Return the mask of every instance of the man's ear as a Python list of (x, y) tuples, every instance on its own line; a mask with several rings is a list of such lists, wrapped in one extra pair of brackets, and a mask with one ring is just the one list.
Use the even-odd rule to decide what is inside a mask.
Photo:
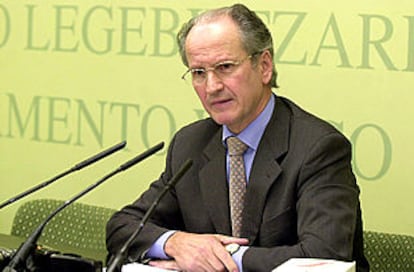
[(270, 82), (272, 77), (273, 67), (273, 60), (269, 50), (266, 50), (262, 52), (262, 53), (259, 60), (259, 66), (261, 70), (262, 76), (262, 81), (264, 85), (268, 85)]

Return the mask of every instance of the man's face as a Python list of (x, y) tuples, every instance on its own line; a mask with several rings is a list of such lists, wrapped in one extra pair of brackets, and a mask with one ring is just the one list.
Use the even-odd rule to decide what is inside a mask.
[[(193, 81), (193, 86), (197, 93), (205, 109), (209, 114), (217, 123), (227, 125), (233, 133), (238, 133), (245, 128), (259, 115), (264, 108), (271, 94), (271, 89), (267, 85), (271, 78), (272, 66), (272, 61), (268, 52), (256, 55), (257, 61), (254, 65), (242, 46), (238, 27), (229, 17), (221, 17), (211, 22), (201, 23), (193, 27), (189, 33), (185, 45), (189, 68), (204, 68), (208, 70), (204, 81), (202, 83)], [(231, 73), (224, 76), (207, 68), (213, 67), (218, 63), (232, 61), (239, 64), (235, 66)]]

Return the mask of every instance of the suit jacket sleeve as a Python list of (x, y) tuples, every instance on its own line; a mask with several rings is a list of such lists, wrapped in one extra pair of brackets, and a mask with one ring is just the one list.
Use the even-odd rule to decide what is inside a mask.
[[(172, 150), (174, 146), (174, 139), (169, 148), (166, 167), (159, 179), (151, 184), (149, 189), (145, 192), (133, 203), (124, 207), (113, 215), (107, 224), (106, 231), (106, 243), (109, 254), (113, 254), (119, 251), (123, 245), (135, 231), (144, 215), (163, 189), (165, 185), (172, 177), (172, 171), (177, 171), (180, 166), (180, 161), (171, 163)], [(137, 261), (142, 260), (146, 252), (159, 236), (169, 230), (179, 230), (183, 229), (183, 225), (182, 221), (173, 190), (167, 193), (158, 204), (155, 211), (138, 236), (133, 242), (128, 253), (128, 262)]]

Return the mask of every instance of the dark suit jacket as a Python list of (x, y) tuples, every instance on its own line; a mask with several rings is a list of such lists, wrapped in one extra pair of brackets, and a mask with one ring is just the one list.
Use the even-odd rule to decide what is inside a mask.
[[(368, 265), (363, 254), (362, 227), (359, 203), (359, 190), (351, 168), (351, 146), (345, 137), (330, 125), (304, 111), (286, 98), (276, 97), (275, 110), (260, 142), (253, 164), (247, 188), (246, 203), (243, 213), (242, 237), (249, 238), (250, 246), (243, 258), (243, 271), (268, 271), (292, 257), (315, 257), (345, 260), (356, 260), (359, 271), (368, 271)], [(215, 233), (231, 235), (229, 210), (228, 185), (226, 180), (225, 151), (221, 141), (222, 127), (209, 118), (194, 123), (181, 129), (173, 138), (167, 154), (165, 171), (136, 202), (125, 207), (111, 218), (107, 227), (107, 244), (110, 252), (116, 252), (135, 230), (143, 215), (166, 183), (187, 159), (191, 158), (195, 163), (173, 190), (162, 199), (153, 215), (131, 247), (129, 252), (130, 260), (137, 260), (153, 243), (164, 232), (171, 229), (197, 233)]]

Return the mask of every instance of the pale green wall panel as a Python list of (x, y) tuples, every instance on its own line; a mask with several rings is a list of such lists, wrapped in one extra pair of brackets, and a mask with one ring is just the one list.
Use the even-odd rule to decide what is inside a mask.
[[(91, 155), (124, 139), (128, 141), (128, 149), (61, 180), (57, 183), (23, 200), (0, 211), (0, 232), (8, 233), (17, 207), (28, 199), (45, 197), (61, 199), (68, 199), (129, 159), (160, 141), (169, 142), (174, 132), (183, 125), (206, 116), (191, 87), (179, 78), (185, 70), (178, 55), (174, 36), (182, 23), (201, 10), (234, 3), (229, 1), (57, 1), (1, 0), (0, 8), (0, 202), (69, 168)], [(294, 1), (284, 0), (274, 1), (241, 1), (258, 12), (274, 35), (276, 50), (275, 60), (281, 88), (275, 92), (292, 99), (305, 108), (337, 126), (352, 141), (354, 149), (354, 168), (360, 186), (365, 229), (409, 234), (414, 235), (413, 169), (414, 131), (411, 120), (414, 115), (413, 99), (414, 71), (414, 4), (407, 0), (384, 1), (335, 1), (321, 0)], [(133, 201), (163, 170), (166, 147), (162, 152), (109, 181), (79, 201), (114, 208), (119, 208)]]

